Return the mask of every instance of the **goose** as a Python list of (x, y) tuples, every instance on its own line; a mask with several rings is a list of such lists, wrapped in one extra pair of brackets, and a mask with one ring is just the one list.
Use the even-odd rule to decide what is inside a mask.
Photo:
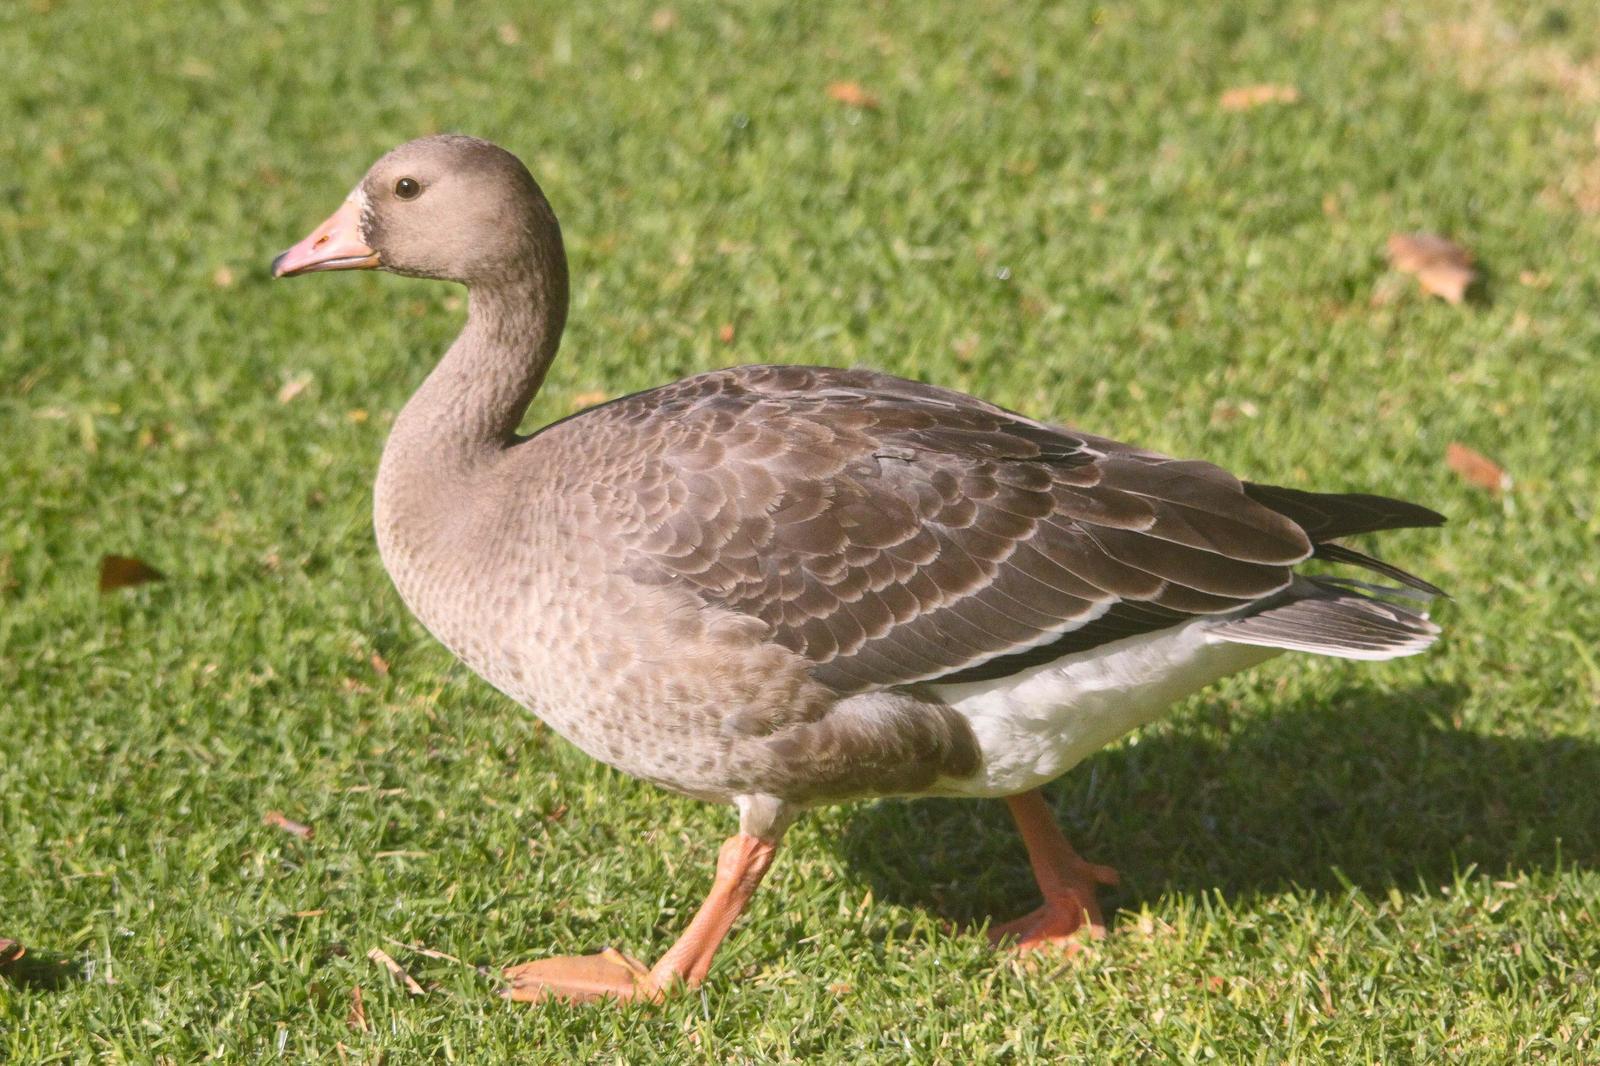
[[(469, 305), (462, 331), (396, 418), (378, 466), (372, 514), (381, 559), (406, 606), (460, 661), (592, 758), (665, 789), (737, 809), (737, 831), (721, 845), (709, 894), (682, 934), (652, 966), (616, 949), (507, 966), (502, 995), (518, 1001), (653, 1000), (706, 980), (714, 955), (769, 869), (786, 828), (808, 807), (852, 800), (926, 796), (1004, 799), (1020, 832), (1043, 900), (1033, 912), (987, 930), (993, 943), (1018, 951), (1076, 948), (1106, 931), (1096, 891), (1117, 873), (1080, 857), (1060, 830), (1040, 787), (1201, 687), (1289, 650), (1374, 661), (1422, 652), (1441, 631), (1413, 601), (1443, 595), (1433, 584), (1339, 542), (1350, 535), (1442, 524), (1442, 515), (1415, 504), (1364, 493), (1318, 493), (1243, 481), (1211, 463), (1178, 459), (1028, 417), (965, 394), (865, 369), (756, 364), (712, 371), (603, 403), (524, 436), (517, 428), (556, 354), (568, 311), (568, 274), (559, 223), (539, 186), (518, 157), (485, 140), (454, 134), (414, 139), (379, 158), (330, 218), (272, 262), (273, 277), (366, 268), (466, 285)], [(1298, 571), (1310, 559), (1375, 572), (1390, 584)]]

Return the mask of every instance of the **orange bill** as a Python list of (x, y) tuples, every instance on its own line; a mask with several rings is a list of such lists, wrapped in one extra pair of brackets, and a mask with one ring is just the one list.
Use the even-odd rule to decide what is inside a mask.
[(353, 195), (343, 203), (337, 211), (302, 240), (275, 258), (272, 265), (272, 275), (276, 278), (320, 271), (374, 268), (379, 265), (380, 256), (362, 240), (360, 232), (360, 204)]

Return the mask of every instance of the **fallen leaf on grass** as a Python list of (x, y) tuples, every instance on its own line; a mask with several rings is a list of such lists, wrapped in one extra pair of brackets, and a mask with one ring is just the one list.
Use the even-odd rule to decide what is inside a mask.
[(1460, 304), (1477, 274), (1472, 268), (1473, 256), (1469, 251), (1445, 237), (1430, 233), (1392, 234), (1387, 241), (1387, 251), (1392, 266), (1397, 270), (1415, 275), (1424, 291), (1442, 298), (1452, 304)]
[(1259, 84), (1232, 88), (1220, 94), (1218, 103), (1223, 110), (1235, 112), (1249, 110), (1268, 104), (1293, 104), (1300, 99), (1300, 92), (1295, 86), (1279, 84)]
[(391, 937), (385, 936), (386, 940), (395, 945), (429, 958), (451, 962), (463, 966), (468, 965), (459, 958), (452, 955), (416, 944), (408, 944)]
[(0, 938), (0, 969), (23, 956), (26, 950), (19, 942), (6, 938)]
[(1248, 418), (1256, 418), (1259, 414), (1259, 406), (1248, 400), (1233, 401), (1229, 400), (1219, 400), (1214, 404), (1211, 416), (1212, 425), (1224, 425), (1232, 422), (1241, 417)]
[(369, 1025), (364, 1007), (362, 987), (358, 984), (353, 986), (351, 995), (352, 1005), (346, 1020), (349, 1028), (355, 1031), (364, 1033), (369, 1031)]
[(277, 403), (284, 404), (290, 403), (304, 391), (313, 380), (313, 376), (308, 372), (303, 372), (287, 378), (276, 394)]
[(837, 81), (827, 85), (827, 95), (836, 102), (855, 109), (874, 110), (880, 106), (879, 99), (856, 81)]
[(577, 411), (606, 401), (609, 397), (608, 393), (598, 390), (581, 392), (572, 397), (571, 409)]
[(425, 994), (423, 989), (394, 959), (381, 949), (375, 947), (368, 952), (368, 958), (386, 968), (396, 980), (400, 981), (411, 995), (420, 996)]
[(282, 830), (303, 840), (313, 839), (315, 832), (314, 827), (288, 819), (281, 811), (269, 810), (263, 817), (264, 824)]
[(675, 27), (678, 22), (678, 15), (674, 9), (662, 7), (653, 12), (650, 21), (651, 29), (658, 34), (666, 33)]
[(1478, 451), (1458, 442), (1451, 442), (1446, 449), (1446, 461), (1451, 470), (1466, 481), (1493, 494), (1498, 495), (1512, 488), (1512, 478), (1501, 466)]
[(164, 580), (165, 575), (138, 558), (126, 556), (108, 554), (101, 557), (98, 582), (99, 592), (104, 593), (152, 582)]
[(216, 287), (225, 289), (230, 288), (235, 284), (236, 276), (230, 267), (224, 265), (216, 268), (212, 277), (212, 282)]
[(721, 343), (726, 344), (732, 343), (735, 338), (735, 328), (732, 323), (723, 323), (718, 330), (718, 338)]
[(388, 676), (390, 672), (390, 667), (386, 660), (376, 652), (373, 652), (370, 657), (370, 663), (375, 673), (380, 676)]

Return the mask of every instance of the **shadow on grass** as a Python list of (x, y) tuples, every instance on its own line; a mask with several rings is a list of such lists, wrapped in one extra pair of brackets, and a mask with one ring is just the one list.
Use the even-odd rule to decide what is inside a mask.
[[(1451, 724), (1466, 692), (1455, 686), (1423, 686), (1397, 694), (1346, 688), (1332, 700), (1304, 701), (1247, 723), (1232, 723), (1220, 706), (1134, 744), (1095, 755), (1046, 790), (1069, 838), (1086, 858), (1118, 867), (1123, 884), (1103, 894), (1108, 908), (1131, 907), (1170, 891), (1243, 897), (1293, 888), (1343, 893), (1345, 881), (1367, 890), (1435, 888), (1470, 863), (1489, 873), (1600, 865), (1600, 810), (1590, 791), (1600, 776), (1600, 745), (1569, 738), (1494, 737), (1460, 730)], [(1001, 803), (967, 800), (875, 803), (854, 811), (836, 847), (879, 899), (928, 909), (959, 922), (1009, 917), (1035, 906), (1037, 895), (1021, 844)]]
[(88, 978), (83, 962), (58, 952), (25, 948), (11, 940), (0, 939), (0, 986), (7, 984), (20, 988), (57, 991)]

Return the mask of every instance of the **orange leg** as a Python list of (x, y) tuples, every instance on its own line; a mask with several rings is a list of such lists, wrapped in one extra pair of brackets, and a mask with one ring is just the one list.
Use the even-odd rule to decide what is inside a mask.
[(1077, 935), (1086, 928), (1091, 939), (1102, 939), (1106, 932), (1097, 897), (1097, 885), (1115, 885), (1120, 877), (1113, 868), (1090, 863), (1080, 857), (1066, 840), (1040, 790), (1035, 790), (1005, 799), (1027, 848), (1034, 874), (1045, 900), (1042, 906), (1022, 918), (990, 928), (988, 937), (997, 946), (1010, 940), (1019, 953), (1057, 946), (1071, 953), (1081, 948)]
[(503, 971), (511, 986), (501, 995), (512, 1000), (536, 1002), (551, 998), (573, 1003), (608, 998), (625, 1000), (637, 997), (658, 1001), (678, 983), (694, 988), (706, 978), (714, 955), (773, 861), (777, 843), (742, 832), (726, 840), (720, 849), (715, 880), (707, 898), (680, 937), (652, 968), (610, 947), (595, 955), (558, 957), (510, 967)]

